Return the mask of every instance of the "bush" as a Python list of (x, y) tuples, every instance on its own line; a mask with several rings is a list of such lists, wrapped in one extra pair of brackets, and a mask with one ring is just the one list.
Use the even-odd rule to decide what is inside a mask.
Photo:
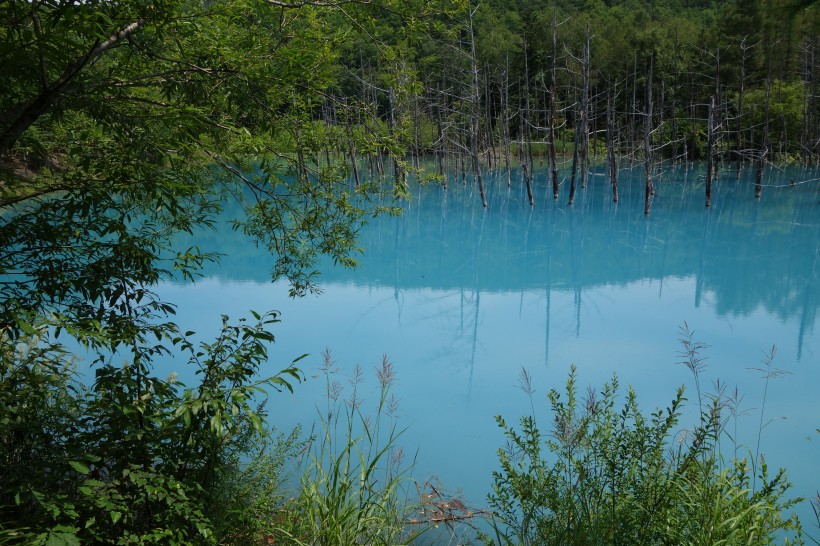
[(494, 539), (489, 543), (550, 545), (625, 544), (769, 544), (779, 535), (801, 542), (801, 527), (795, 515), (784, 519), (783, 513), (798, 501), (785, 499), (790, 485), (782, 469), (771, 477), (764, 460), (758, 466), (757, 482), (745, 460), (733, 459), (725, 465), (717, 444), (722, 429), (721, 412), (723, 401), (716, 396), (704, 407), (698, 426), (678, 434), (681, 411), (686, 400), (681, 387), (668, 407), (645, 417), (639, 409), (636, 395), (630, 387), (620, 408), (617, 375), (599, 391), (590, 390), (583, 399), (579, 398), (574, 366), (562, 395), (553, 389), (548, 396), (553, 418), (552, 432), (545, 435), (533, 415), (521, 418), (519, 431), (498, 416), (498, 423), (508, 440), (507, 448), (499, 450), (500, 470), (495, 472), (490, 502), (495, 512)]
[[(274, 443), (264, 427), (263, 388), (291, 388), (288, 381), (301, 378), (292, 366), (269, 378), (256, 379), (267, 358), (267, 344), (274, 339), (268, 329), (277, 319), (275, 314), (255, 315), (255, 325), (242, 320), (232, 326), (224, 316), (222, 330), (214, 343), (195, 346), (182, 335), (174, 341), (189, 358), (200, 377), (199, 385), (186, 389), (174, 378), (155, 378), (141, 362), (99, 366), (93, 388), (84, 388), (76, 378), (76, 367), (62, 347), (33, 335), (14, 340), (0, 333), (0, 544), (206, 544), (235, 541), (241, 532), (264, 529), (247, 525), (250, 517), (263, 513), (269, 521), (270, 506), (278, 502), (276, 492), (284, 462), (297, 446), (294, 435)], [(251, 453), (259, 461), (248, 466)]]

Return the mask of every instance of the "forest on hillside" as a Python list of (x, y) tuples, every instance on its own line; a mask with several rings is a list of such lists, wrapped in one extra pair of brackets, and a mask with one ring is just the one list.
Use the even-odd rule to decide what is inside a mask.
[[(671, 163), (706, 161), (707, 207), (712, 174), (755, 169), (755, 195), (761, 195), (767, 167), (778, 162), (816, 165), (820, 156), (820, 4), (816, 0), (650, 1), (436, 0), (5, 0), (0, 7), (0, 544), (271, 544), (274, 532), (309, 543), (395, 543), (407, 533), (395, 493), (401, 475), (373, 473), (386, 447), (369, 464), (364, 481), (346, 463), (335, 468), (344, 486), (336, 498), (320, 482), (328, 452), (319, 445), (296, 505), (287, 505), (280, 487), (283, 464), (311, 449), (305, 442), (273, 436), (264, 400), (306, 379), (298, 361), (273, 364), (268, 352), (280, 314), (263, 308), (242, 319), (216, 315), (221, 331), (207, 342), (175, 317), (176, 307), (156, 292), (168, 280), (192, 281), (221, 257), (178, 238), (220, 225), (222, 211), (236, 212), (230, 223), (253, 254), (270, 254), (273, 280), (287, 279), (292, 297), (314, 290), (321, 257), (343, 266), (356, 266), (361, 224), (376, 215), (398, 212), (414, 175), (446, 183), (445, 171), (477, 186), (486, 207), (483, 173), (519, 170), (533, 204), (531, 180), (537, 156), (549, 166), (553, 196), (568, 187), (570, 204), (594, 161), (608, 166), (613, 200), (618, 200), (617, 174), (624, 161), (644, 167), (647, 214), (656, 176)], [(764, 544), (777, 531), (795, 529), (792, 519), (782, 519), (784, 475), (760, 476), (763, 494), (749, 494), (749, 469), (740, 463), (731, 474), (720, 473), (713, 443), (694, 442), (676, 468), (655, 448), (652, 466), (688, 480), (693, 460), (704, 470), (703, 491), (716, 491), (721, 504), (727, 483), (737, 495), (722, 521), (749, 520)], [(653, 542), (636, 538), (655, 531), (669, 543), (699, 543), (686, 534), (708, 527), (666, 497), (668, 510), (653, 528), (641, 522), (615, 536), (611, 518), (599, 528), (623, 543)], [(340, 525), (354, 537), (328, 542), (310, 537), (338, 531), (314, 511), (323, 506), (343, 507), (361, 526)], [(155, 362), (173, 356), (196, 372), (194, 385), (158, 375)], [(80, 381), (77, 346), (95, 377), (90, 385)], [(640, 474), (635, 482), (653, 491), (659, 475)], [(336, 463), (357, 456), (352, 437)], [(385, 357), (382, 373), (385, 403), (391, 364)], [(712, 418), (699, 429), (707, 439), (717, 424)], [(624, 436), (636, 447), (649, 445), (644, 437)], [(673, 530), (665, 518), (674, 512), (682, 524)], [(687, 508), (713, 504), (681, 497)], [(640, 494), (638, 498), (655, 511), (655, 497)], [(639, 513), (627, 498), (619, 513)], [(654, 438), (665, 438), (671, 425), (663, 425)]]
[[(481, 168), (521, 167), (529, 188), (534, 156), (549, 156), (554, 195), (559, 196), (559, 166), (571, 166), (569, 199), (572, 203), (577, 183), (584, 187), (590, 161), (608, 161), (615, 201), (617, 197), (617, 170), (621, 160), (644, 163), (649, 195), (654, 170), (664, 163), (707, 160), (710, 175), (722, 164), (738, 173), (747, 165), (758, 170), (756, 196), (760, 196), (765, 165), (771, 162), (816, 162), (820, 153), (820, 107), (818, 78), (820, 31), (817, 2), (796, 0), (677, 1), (663, 2), (488, 0), (470, 3), (444, 27), (438, 27), (412, 42), (395, 42), (389, 19), (372, 29), (401, 54), (392, 72), (386, 74), (379, 50), (366, 42), (354, 42), (340, 55), (344, 70), (332, 98), (322, 105), (319, 117), (331, 124), (340, 118), (338, 103), (360, 102), (360, 124), (386, 122), (411, 157), (437, 156), (441, 175), (447, 166), (472, 174), (482, 187)], [(356, 157), (355, 147), (340, 144), (336, 151)]]

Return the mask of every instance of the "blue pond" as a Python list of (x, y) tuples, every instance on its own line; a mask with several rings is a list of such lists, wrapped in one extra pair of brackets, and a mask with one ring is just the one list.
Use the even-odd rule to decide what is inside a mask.
[[(566, 206), (566, 182), (560, 200), (553, 200), (543, 166), (535, 180), (535, 207), (530, 207), (517, 171), (508, 190), (505, 173), (486, 173), (489, 207), (483, 209), (475, 186), (452, 178), (446, 191), (439, 186), (413, 187), (402, 217), (379, 217), (361, 229), (361, 266), (353, 271), (321, 266), (323, 294), (290, 300), (285, 283), (270, 283), (271, 260), (230, 229), (198, 234), (194, 242), (204, 250), (226, 253), (220, 265), (211, 266), (196, 284), (167, 284), (160, 287), (161, 297), (179, 305), (178, 319), (183, 326), (206, 335), (217, 332), (220, 313), (246, 317), (249, 309), (281, 311), (270, 373), (304, 353), (311, 355), (300, 363), (308, 378), (293, 394), (274, 394), (268, 403), (273, 422), (285, 430), (300, 422), (309, 430), (323, 402), (322, 351), (330, 349), (343, 381), (360, 364), (367, 378), (360, 388), (364, 400), (375, 403), (377, 393), (374, 369), (386, 353), (396, 368), (402, 447), (417, 458), (413, 475), (421, 481), (434, 475), (450, 491), (460, 490), (470, 505), (484, 508), (503, 437), (493, 417), (501, 414), (510, 422), (530, 411), (530, 400), (516, 385), (522, 366), (533, 376), (536, 409), (549, 424), (545, 396), (550, 387), (561, 388), (573, 363), (577, 366), (581, 390), (599, 386), (616, 372), (622, 385), (632, 385), (645, 412), (668, 403), (680, 385), (687, 384), (689, 420), (697, 413), (692, 373), (680, 363), (680, 327), (686, 322), (698, 341), (708, 344), (701, 386), (714, 392), (717, 380), (743, 397), (736, 425), (738, 454), (755, 453), (758, 441), (771, 466), (788, 466), (796, 495), (811, 497), (820, 489), (820, 396), (820, 333), (815, 322), (820, 295), (820, 174), (815, 170), (768, 170), (761, 200), (755, 201), (751, 173), (724, 172), (714, 187), (711, 208), (704, 208), (703, 168), (669, 170), (659, 177), (650, 217), (644, 217), (641, 169), (620, 172), (620, 204), (612, 204), (609, 183), (602, 169), (592, 175), (573, 206)], [(772, 367), (788, 372), (766, 384), (758, 367), (774, 345), (777, 351)], [(186, 377), (183, 361), (164, 365)], [(805, 503), (799, 512), (808, 519), (811, 511)]]

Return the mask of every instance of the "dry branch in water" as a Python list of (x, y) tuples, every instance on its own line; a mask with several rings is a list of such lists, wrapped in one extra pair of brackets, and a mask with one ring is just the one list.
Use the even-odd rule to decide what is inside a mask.
[(485, 519), (492, 517), (492, 512), (482, 509), (474, 509), (469, 507), (456, 495), (443, 491), (433, 483), (427, 481), (422, 485), (416, 483), (420, 504), (418, 517), (409, 518), (405, 523), (410, 524), (433, 524), (437, 526), (442, 522), (450, 528), (455, 523), (463, 523), (473, 528), (472, 520), (476, 518)]

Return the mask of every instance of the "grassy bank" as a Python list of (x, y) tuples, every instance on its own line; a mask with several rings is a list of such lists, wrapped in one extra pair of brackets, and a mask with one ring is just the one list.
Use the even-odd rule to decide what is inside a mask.
[[(483, 509), (447, 492), (460, 484), (418, 483), (412, 479), (413, 456), (400, 449), (401, 428), (392, 391), (396, 369), (386, 356), (376, 371), (379, 388), (375, 401), (367, 402), (360, 388), (365, 374), (357, 368), (352, 378), (341, 378), (329, 352), (324, 355), (325, 392), (313, 430), (280, 435), (269, 432), (260, 394), (273, 388), (288, 388), (301, 374), (294, 368), (262, 381), (254, 378), (266, 355), (267, 329), (276, 318), (260, 315), (258, 324), (226, 324), (217, 342), (196, 347), (179, 341), (201, 368), (202, 384), (186, 389), (173, 378), (149, 380), (141, 393), (121, 386), (116, 369), (103, 365), (90, 389), (79, 383), (73, 359), (58, 346), (37, 338), (12, 343), (4, 338), (0, 376), (1, 497), (0, 544), (287, 544), (314, 545), (467, 543), (478, 544), (812, 544), (816, 522), (801, 522), (792, 510), (804, 499), (792, 498), (785, 469), (770, 469), (759, 449), (740, 450), (726, 431), (737, 417), (737, 400), (723, 392), (701, 392), (704, 348), (684, 326), (680, 362), (693, 372), (692, 401), (681, 387), (666, 407), (645, 413), (631, 387), (623, 390), (616, 375), (600, 387), (581, 394), (574, 368), (562, 390), (549, 390), (547, 408), (537, 408), (531, 377), (522, 369), (518, 382), (533, 411), (514, 424), (496, 417), (507, 443), (498, 449), (498, 468), (486, 478), (491, 490)], [(763, 361), (764, 381), (778, 377), (771, 356)], [(697, 407), (695, 423), (682, 421), (687, 403)], [(725, 452), (739, 452), (746, 456), (730, 457)]]

